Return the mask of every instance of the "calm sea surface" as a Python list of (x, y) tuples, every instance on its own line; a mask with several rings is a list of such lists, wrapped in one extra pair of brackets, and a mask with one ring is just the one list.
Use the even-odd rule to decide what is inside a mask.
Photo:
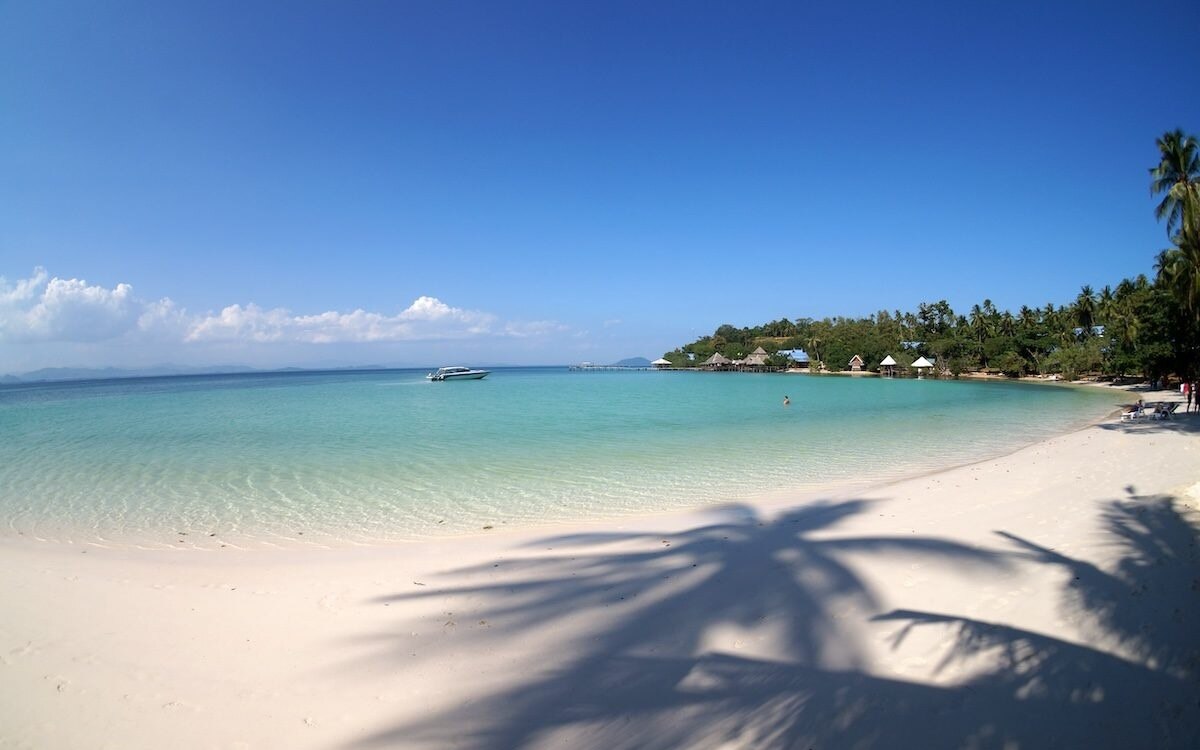
[(1118, 396), (1097, 390), (1004, 383), (681, 372), (585, 373), (533, 368), (496, 370), (484, 381), (430, 383), (417, 371), (262, 374), (160, 378), (0, 387), (0, 534), (59, 540), (168, 545), (374, 543), (514, 525), (670, 509), (743, 499), (771, 491), (837, 482), (878, 480), (995, 455), (1095, 419), (1112, 410)]

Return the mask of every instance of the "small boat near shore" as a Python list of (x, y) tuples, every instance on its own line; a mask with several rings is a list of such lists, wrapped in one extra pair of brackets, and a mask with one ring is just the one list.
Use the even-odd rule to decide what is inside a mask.
[(440, 367), (436, 372), (427, 374), (426, 378), (431, 381), (466, 380), (477, 380), (485, 377), (491, 372), (486, 370), (480, 370), (459, 366)]

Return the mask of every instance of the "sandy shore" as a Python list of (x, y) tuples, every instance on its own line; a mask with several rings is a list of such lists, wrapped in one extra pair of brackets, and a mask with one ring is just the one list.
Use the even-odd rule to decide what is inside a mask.
[(0, 545), (0, 748), (308, 748), (463, 747), (672, 748), (1199, 747), (1200, 728), (1200, 415), (1179, 415), (1173, 421), (1124, 423), (1114, 419), (996, 459), (858, 492), (827, 492), (692, 513), (581, 526), (567, 535), (528, 530), (362, 551), (118, 550), (6, 540)]

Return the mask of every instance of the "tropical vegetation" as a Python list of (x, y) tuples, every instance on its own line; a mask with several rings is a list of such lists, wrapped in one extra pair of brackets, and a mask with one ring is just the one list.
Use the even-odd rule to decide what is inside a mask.
[(812, 369), (843, 371), (856, 353), (871, 367), (890, 354), (904, 370), (920, 355), (933, 360), (943, 375), (984, 372), (1013, 376), (1057, 374), (1070, 379), (1088, 374), (1158, 379), (1172, 375), (1192, 381), (1200, 375), (1200, 148), (1196, 136), (1174, 130), (1157, 139), (1160, 162), (1149, 170), (1151, 195), (1161, 198), (1154, 215), (1164, 223), (1171, 246), (1158, 254), (1153, 279), (1143, 274), (1097, 290), (1084, 285), (1073, 300), (1061, 305), (1023, 306), (1015, 312), (999, 309), (987, 298), (964, 313), (957, 312), (944, 300), (920, 303), (915, 311), (882, 310), (868, 317), (851, 317), (779, 319), (751, 328), (723, 324), (711, 334), (663, 355), (677, 367), (698, 366), (715, 353), (740, 360), (760, 346), (772, 356), (770, 363), (779, 367), (789, 363), (780, 351), (801, 349), (810, 357)]

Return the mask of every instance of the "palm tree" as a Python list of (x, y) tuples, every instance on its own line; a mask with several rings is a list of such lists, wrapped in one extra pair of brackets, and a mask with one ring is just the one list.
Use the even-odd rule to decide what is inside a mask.
[(1174, 236), (1176, 227), (1182, 224), (1188, 195), (1200, 180), (1200, 157), (1196, 136), (1186, 135), (1179, 129), (1163, 134), (1156, 142), (1161, 155), (1160, 164), (1150, 169), (1152, 195), (1164, 194), (1162, 200), (1156, 208), (1155, 215), (1158, 220), (1166, 219), (1167, 236)]
[(1137, 340), (1140, 329), (1140, 323), (1133, 300), (1127, 296), (1117, 295), (1111, 307), (1106, 320), (1106, 336), (1112, 344), (1112, 348), (1121, 348), (1134, 353), (1137, 349)]
[(1000, 316), (999, 331), (1002, 336), (1009, 338), (1015, 337), (1016, 333), (1016, 320), (1012, 314), (1007, 310)]
[(975, 347), (980, 367), (986, 369), (988, 364), (984, 343), (996, 333), (996, 323), (993, 317), (995, 310), (991, 300), (985, 300), (982, 307), (977, 304), (972, 306), (968, 320), (959, 326), (969, 331), (975, 342)]
[(810, 370), (814, 367), (819, 367), (821, 361), (819, 349), (824, 342), (820, 337), (814, 336), (810, 336), (806, 342), (807, 352), (810, 357)]
[(1100, 292), (1097, 303), (1097, 311), (1102, 325), (1105, 324), (1114, 312), (1115, 296), (1113, 289), (1110, 285), (1106, 285)]
[(1094, 292), (1090, 286), (1085, 284), (1075, 302), (1076, 321), (1081, 329), (1080, 338), (1086, 339), (1092, 336), (1095, 323), (1095, 315), (1096, 309)]
[(1176, 246), (1160, 254), (1158, 267), (1160, 280), (1166, 281), (1185, 310), (1195, 311), (1200, 304), (1200, 184), (1192, 184), (1183, 194), (1181, 204), (1182, 220), (1180, 230), (1173, 239)]
[(1158, 142), (1163, 161), (1151, 171), (1151, 191), (1166, 193), (1156, 212), (1159, 219), (1166, 218), (1168, 232), (1175, 246), (1159, 254), (1156, 264), (1159, 282), (1178, 303), (1181, 315), (1178, 342), (1181, 347), (1185, 371), (1200, 369), (1200, 284), (1200, 157), (1197, 153), (1197, 142), (1194, 136), (1184, 136), (1179, 130), (1163, 135)]

